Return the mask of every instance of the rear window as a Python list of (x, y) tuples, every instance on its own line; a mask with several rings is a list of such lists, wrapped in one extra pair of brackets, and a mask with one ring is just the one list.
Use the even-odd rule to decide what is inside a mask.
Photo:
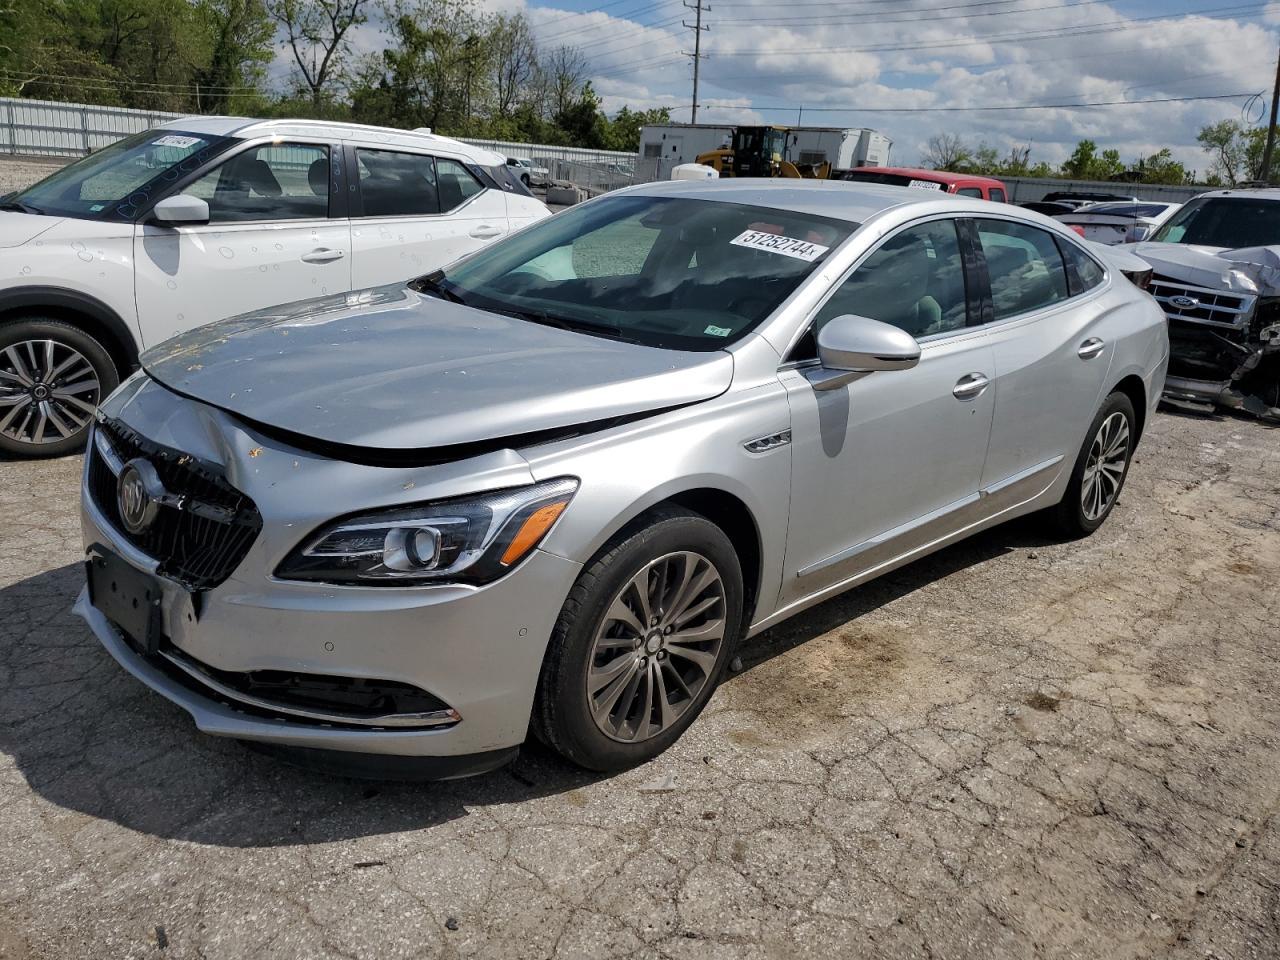
[(1169, 205), (1163, 204), (1107, 203), (1097, 203), (1080, 210), (1080, 214), (1102, 214), (1114, 216), (1137, 217), (1157, 217), (1166, 211)]
[(983, 194), (981, 188), (975, 187), (961, 187), (956, 190), (956, 194), (960, 196), (975, 198), (982, 198)]
[(851, 170), (846, 172), (841, 176), (846, 180), (939, 190), (944, 189), (944, 185), (938, 181), (919, 176), (909, 176), (900, 174), (877, 172), (873, 170)]

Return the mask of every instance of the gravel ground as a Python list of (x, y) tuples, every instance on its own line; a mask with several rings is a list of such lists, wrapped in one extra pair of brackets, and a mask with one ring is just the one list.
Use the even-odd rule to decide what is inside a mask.
[(512, 767), (480, 779), (444, 784), (377, 784), (322, 777), (196, 733), (186, 715), (126, 676), (68, 611), (81, 580), (76, 515), (78, 458), (0, 466), (0, 958), (21, 958), (635, 957), (1150, 958), (1242, 960), (1280, 957), (1280, 843), (1276, 829), (1280, 751), (1280, 431), (1253, 422), (1160, 416), (1151, 424), (1118, 511), (1094, 538), (1071, 544), (1046, 543), (1028, 521), (1002, 527), (825, 604), (750, 643), (744, 671), (724, 685), (686, 738), (650, 765), (609, 779), (583, 774), (532, 747)]
[(25, 187), (48, 176), (68, 162), (60, 159), (25, 158), (17, 159), (3, 156), (0, 160), (0, 196)]

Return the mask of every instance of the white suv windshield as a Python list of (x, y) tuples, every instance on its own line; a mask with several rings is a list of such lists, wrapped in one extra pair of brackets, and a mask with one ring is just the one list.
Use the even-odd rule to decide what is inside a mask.
[(1188, 202), (1152, 237), (1153, 241), (1227, 248), (1241, 248), (1280, 244), (1280, 201), (1246, 196), (1204, 198)]
[(161, 128), (137, 134), (96, 152), (60, 170), (36, 184), (5, 199), (6, 205), (32, 213), (88, 219), (133, 219), (159, 190), (198, 168), (232, 143), (235, 139)]
[(701, 199), (625, 196), (599, 200), (544, 221), (448, 270), (447, 277), (425, 280), (461, 302), (531, 320), (662, 347), (695, 350), (717, 350), (755, 328), (840, 244), (857, 228), (857, 224), (810, 214)]

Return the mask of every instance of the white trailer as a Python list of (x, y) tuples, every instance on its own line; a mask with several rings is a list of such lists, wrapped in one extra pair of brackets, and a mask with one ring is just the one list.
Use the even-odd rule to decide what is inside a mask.
[[(788, 159), (799, 164), (815, 164), (828, 161), (837, 169), (865, 166), (887, 166), (892, 141), (882, 134), (865, 128), (791, 127), (788, 148)], [(659, 159), (665, 172), (676, 165), (695, 161), (697, 156), (729, 145), (735, 127), (727, 125), (689, 124), (673, 123), (642, 127), (639, 150), (641, 161)]]

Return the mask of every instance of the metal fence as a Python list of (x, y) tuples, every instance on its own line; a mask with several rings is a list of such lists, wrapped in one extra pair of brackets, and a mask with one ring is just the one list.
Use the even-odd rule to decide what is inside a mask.
[(180, 117), (184, 114), (14, 98), (0, 98), (0, 154), (75, 158), (109, 145), (125, 137)]

